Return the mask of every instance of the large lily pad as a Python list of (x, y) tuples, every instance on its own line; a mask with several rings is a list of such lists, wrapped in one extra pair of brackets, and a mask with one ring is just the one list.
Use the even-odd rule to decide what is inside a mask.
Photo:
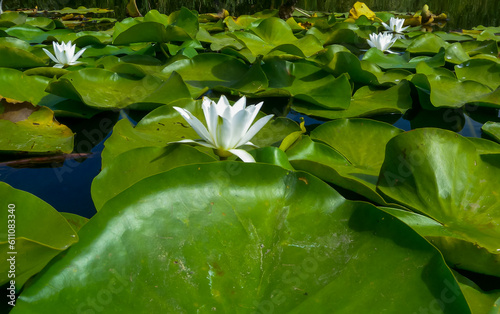
[(44, 60), (38, 57), (29, 51), (30, 49), (30, 45), (24, 41), (16, 38), (10, 37), (2, 37), (0, 40), (0, 67), (17, 68), (29, 68), (33, 67), (44, 66), (45, 64)]
[(0, 101), (0, 131), (3, 135), (0, 139), (0, 150), (2, 153), (9, 152), (46, 153), (70, 153), (73, 149), (73, 141), (74, 133), (66, 126), (61, 124), (55, 120), (53, 111), (46, 107), (39, 106), (35, 107), (30, 102), (20, 102), (13, 100), (2, 98)]
[(140, 79), (124, 74), (117, 73), (103, 69), (95, 68), (88, 68), (77, 71), (71, 72), (61, 77), (56, 81), (51, 82), (47, 88), (49, 92), (59, 96), (81, 101), (89, 106), (101, 109), (109, 109), (124, 108), (132, 106), (138, 109), (149, 110), (160, 106), (178, 98), (190, 97), (189, 91), (179, 75), (174, 73), (164, 81), (157, 77), (150, 75), (146, 75)]
[(463, 80), (474, 80), (483, 84), (489, 87), (494, 90), (500, 87), (500, 64), (489, 60), (483, 59), (473, 59), (456, 66), (455, 67), (455, 71), (458, 79)]
[(165, 147), (141, 147), (127, 151), (117, 156), (110, 165), (106, 166), (93, 181), (91, 190), (94, 203), (98, 212), (106, 202), (137, 182), (149, 176), (169, 170), (175, 167), (189, 164), (205, 162), (216, 161), (216, 159), (187, 145), (177, 144), (172, 144)]
[(397, 85), (386, 90), (382, 90), (369, 86), (365, 86), (356, 91), (351, 100), (350, 106), (345, 110), (329, 110), (316, 106), (297, 101), (293, 102), (292, 108), (297, 111), (309, 115), (332, 119), (362, 117), (367, 117), (386, 114), (397, 113), (403, 113), (412, 107), (412, 99), (410, 93), (410, 86), (407, 80), (403, 80)]
[(351, 86), (349, 80), (345, 74), (341, 75), (337, 78), (322, 69), (311, 64), (299, 62), (294, 63), (283, 60), (273, 60), (266, 63), (261, 67), (269, 80), (269, 88), (257, 95), (262, 96), (285, 96), (288, 94), (297, 99), (305, 101), (320, 107), (332, 109), (344, 109), (348, 108), (351, 100)]
[[(406, 225), (368, 204), (347, 201), (328, 185), (307, 173), (291, 172), (277, 166), (228, 162), (184, 166), (144, 179), (106, 203), (102, 210), (79, 231), (80, 242), (70, 248), (65, 256), (51, 264), (21, 295), (13, 312), (26, 313), (54, 312), (61, 309), (90, 309), (94, 304), (107, 313), (138, 312), (158, 312), (235, 311), (249, 313), (271, 308), (278, 312), (350, 313), (357, 312), (408, 312), (434, 302), (445, 293), (448, 303), (442, 307), (443, 313), (471, 313), (456, 282), (437, 251)], [(355, 297), (362, 293), (365, 302), (357, 302)]]
[(35, 75), (31, 76), (27, 75), (20, 71), (14, 69), (0, 68), (0, 96), (6, 97), (22, 101), (27, 101), (35, 105), (39, 103), (42, 99), (49, 94), (45, 91), (50, 79), (46, 77)]
[[(385, 123), (366, 119), (339, 119), (321, 125), (311, 132), (311, 138), (304, 137), (299, 143), (287, 151), (290, 160), (295, 169), (307, 171), (326, 181), (357, 193), (379, 204), (385, 204), (384, 200), (376, 191), (376, 185), (385, 154), (385, 147), (388, 141), (404, 131)], [(310, 139), (325, 143), (332, 148), (328, 149), (320, 143), (314, 142)]]
[(222, 54), (210, 53), (205, 53), (193, 57), (192, 59), (183, 59), (174, 62), (165, 67), (162, 71), (162, 75), (168, 76), (174, 71), (180, 74), (189, 87), (192, 94), (197, 97), (205, 88), (209, 88), (222, 91), (226, 91), (232, 89), (246, 93), (254, 93), (268, 87), (268, 80), (261, 68), (259, 62), (250, 67), (240, 60), (234, 57)]
[[(19, 290), (30, 277), (37, 273), (54, 257), (78, 241), (78, 236), (64, 217), (48, 204), (32, 194), (14, 188), (4, 182), (0, 182), (0, 205), (3, 209), (0, 214), (1, 220), (0, 233), (2, 237), (0, 241), (0, 251), (4, 257), (0, 263), (1, 270), (4, 275), (0, 280), (1, 286), (13, 279), (16, 283), (16, 289)], [(12, 256), (15, 260), (15, 271), (8, 272), (11, 264), (7, 259)], [(8, 231), (8, 225), (13, 226), (14, 233)], [(8, 237), (7, 234), (12, 234), (13, 238)], [(11, 254), (7, 252), (17, 252)]]
[(434, 108), (446, 107), (447, 108), (459, 108), (470, 102), (477, 102), (485, 106), (500, 108), (500, 104), (494, 97), (484, 98), (493, 92), (490, 88), (476, 81), (460, 81), (453, 77), (438, 75), (431, 75), (417, 74), (410, 80), (417, 88), (418, 93), (421, 105), (426, 109), (432, 110)]
[(496, 276), (500, 276), (500, 197), (493, 182), (497, 182), (500, 175), (500, 155), (479, 155), (474, 144), (468, 140), (453, 132), (437, 129), (418, 129), (393, 138), (387, 145), (386, 158), (380, 172), (378, 188), (387, 198), (415, 211), (424, 214), (445, 226), (448, 231), (459, 236), (438, 238), (433, 241), (445, 254), (446, 259), (457, 267)]

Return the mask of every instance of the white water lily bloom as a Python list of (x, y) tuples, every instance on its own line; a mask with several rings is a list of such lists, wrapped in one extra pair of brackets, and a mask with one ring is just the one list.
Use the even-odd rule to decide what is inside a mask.
[(403, 19), (391, 17), (388, 26), (387, 24), (382, 22), (383, 25), (387, 31), (392, 32), (398, 34), (402, 34), (404, 30), (405, 30), (410, 26), (403, 27), (405, 20), (406, 19)]
[(174, 107), (196, 132), (202, 138), (198, 140), (183, 140), (176, 143), (193, 143), (214, 149), (215, 154), (223, 158), (228, 158), (232, 153), (245, 162), (255, 162), (254, 158), (247, 151), (237, 148), (244, 145), (250, 145), (256, 147), (250, 141), (273, 116), (272, 114), (264, 117), (252, 124), (263, 104), (263, 101), (256, 105), (246, 106), (246, 98), (242, 97), (232, 107), (225, 96), (222, 96), (217, 104), (208, 98), (204, 96), (202, 105), (207, 127), (187, 110), (179, 107)]
[(69, 43), (64, 43), (60, 44), (53, 42), (55, 56), (50, 52), (47, 49), (43, 48), (44, 51), (56, 64), (53, 66), (57, 68), (62, 68), (67, 66), (81, 64), (76, 60), (85, 52), (86, 48), (81, 49), (75, 56), (75, 51), (76, 45), (72, 45), (71, 41), (67, 42)]
[(369, 35), (370, 39), (367, 40), (368, 44), (372, 47), (376, 47), (378, 49), (382, 51), (387, 51), (394, 43), (397, 39), (393, 37), (394, 36), (390, 33), (386, 32), (387, 33), (383, 33), (377, 34), (373, 33)]

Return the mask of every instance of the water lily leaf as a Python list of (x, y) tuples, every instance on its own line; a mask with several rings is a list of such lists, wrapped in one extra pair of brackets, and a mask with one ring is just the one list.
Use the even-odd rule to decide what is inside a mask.
[(370, 48), (364, 55), (362, 60), (369, 61), (384, 69), (392, 69), (396, 68), (409, 69), (414, 69), (416, 66), (415, 62), (409, 63), (410, 59), (409, 53), (401, 55), (397, 54), (385, 54), (377, 48)]
[(263, 19), (247, 15), (241, 15), (235, 19), (234, 17), (230, 16), (224, 19), (224, 21), (229, 31), (231, 32), (248, 29), (251, 26), (257, 26), (262, 20)]
[(182, 7), (179, 11), (176, 11), (170, 14), (168, 18), (167, 33), (171, 39), (169, 40), (178, 41), (182, 41), (186, 40), (195, 39), (197, 33), (199, 29), (199, 24), (198, 17), (197, 13), (186, 8)]
[(66, 42), (70, 41), (74, 44), (81, 48), (91, 45), (98, 45), (111, 44), (112, 39), (111, 35), (102, 32), (90, 31), (82, 31), (76, 33), (72, 32), (72, 33), (63, 34), (54, 36), (59, 42)]
[(212, 35), (207, 31), (205, 29), (201, 28), (197, 34), (196, 39), (201, 42), (210, 43), (210, 49), (213, 51), (219, 51), (226, 47), (231, 47), (237, 50), (240, 50), (246, 46), (241, 43), (233, 37), (229, 36), (228, 32), (219, 33)]
[(487, 40), (489, 41), (474, 41), (464, 42), (463, 41), (462, 46), (467, 53), (472, 57), (478, 54), (489, 54), (494, 56), (498, 56), (499, 50), (496, 42), (491, 40)]
[(30, 43), (34, 43), (39, 42), (39, 40), (35, 38), (38, 38), (41, 36), (46, 38), (47, 34), (42, 30), (37, 27), (25, 24), (21, 24), (23, 25), (17, 25), (9, 28), (5, 31), (8, 35), (19, 38), (19, 39), (24, 40)]
[(57, 80), (50, 83), (47, 88), (49, 92), (59, 96), (81, 101), (89, 106), (105, 110), (128, 107), (145, 110), (150, 110), (178, 98), (191, 97), (184, 83), (178, 74), (173, 74), (164, 81), (155, 76), (147, 75), (139, 79), (127, 77), (127, 75), (96, 68), (89, 68), (68, 73)]
[[(324, 64), (328, 69), (330, 69), (335, 76), (339, 76), (344, 73), (348, 73), (350, 78), (355, 82), (364, 85), (379, 85), (377, 75), (371, 72), (364, 69), (363, 65), (360, 61), (357, 56), (349, 52), (343, 51), (334, 51), (334, 47), (330, 46), (331, 52), (328, 52), (318, 58), (318, 60)], [(379, 70), (381, 75), (380, 68)]]
[(459, 283), (461, 289), (473, 313), (479, 313), (498, 314), (499, 309), (498, 306), (495, 306), (495, 301), (500, 299), (500, 290), (487, 291), (483, 291), (479, 286), (472, 281), (465, 277), (459, 274), (456, 270), (452, 272)]
[(350, 106), (345, 110), (327, 110), (297, 101), (293, 101), (292, 108), (297, 111), (308, 115), (331, 119), (349, 118), (358, 117), (367, 117), (386, 114), (397, 113), (403, 113), (412, 107), (412, 99), (410, 93), (410, 86), (407, 80), (402, 80), (399, 84), (386, 90), (379, 90), (370, 86), (365, 86), (356, 91), (351, 100)]
[(307, 31), (307, 34), (313, 35), (318, 38), (323, 45), (338, 44), (346, 44), (357, 45), (366, 41), (361, 37), (368, 37), (370, 33), (375, 31), (375, 27), (371, 27), (368, 32), (361, 29), (358, 25), (351, 23), (336, 23), (331, 28), (322, 29), (317, 27), (313, 27)]
[(74, 8), (66, 7), (62, 8), (64, 9), (48, 11), (54, 13), (58, 13), (62, 15), (71, 14), (84, 14), (84, 15), (89, 13), (98, 14), (109, 13), (114, 11), (112, 10), (101, 8), (87, 8), (83, 6), (79, 6), (79, 7), (75, 9)]
[(299, 62), (292, 62), (281, 60), (274, 60), (266, 63), (261, 67), (269, 80), (269, 89), (257, 94), (262, 97), (275, 96), (281, 97), (287, 94), (296, 98), (310, 103), (320, 107), (334, 109), (344, 109), (348, 108), (351, 100), (351, 86), (349, 80), (345, 74), (341, 75), (337, 78), (322, 69), (311, 64)]
[(45, 65), (45, 61), (37, 56), (30, 52), (30, 48), (29, 44), (22, 40), (16, 38), (8, 37), (0, 38), (0, 67), (13, 68), (29, 68), (43, 66)]
[[(385, 154), (385, 146), (389, 140), (404, 131), (385, 123), (366, 119), (338, 119), (321, 125), (311, 132), (311, 139), (306, 138), (286, 152), (294, 169), (306, 171), (317, 176), (323, 180), (357, 193), (379, 204), (387, 204), (384, 200), (376, 191), (376, 185)], [(312, 139), (329, 145), (330, 150), (324, 148), (322, 144), (311, 141)], [(357, 139), (355, 142), (351, 141), (353, 137)]]
[(94, 178), (91, 189), (92, 197), (97, 211), (99, 211), (106, 202), (139, 181), (145, 178), (171, 169), (180, 166), (190, 164), (216, 161), (216, 159), (194, 148), (187, 145), (177, 144), (171, 144), (164, 147), (141, 147), (127, 151), (119, 155)]
[[(4, 182), (0, 182), (0, 204), (4, 209), (0, 215), (3, 224), (0, 228), (0, 232), (3, 236), (0, 242), (0, 250), (5, 258), (0, 263), (0, 267), (3, 274), (0, 284), (3, 285), (13, 279), (16, 283), (16, 290), (19, 290), (30, 277), (37, 273), (55, 256), (78, 241), (78, 236), (67, 221), (50, 205), (32, 194), (14, 188)], [(8, 228), (11, 224), (15, 225), (15, 242), (9, 243)], [(15, 259), (15, 271), (10, 273), (16, 277), (8, 276), (10, 263), (7, 259), (13, 255)], [(8, 252), (16, 252), (16, 254), (8, 254)]]
[(355, 19), (359, 19), (362, 16), (364, 16), (370, 20), (375, 20), (376, 16), (376, 14), (368, 8), (368, 7), (365, 3), (357, 1), (350, 10), (349, 13), (349, 18)]
[(308, 57), (323, 49), (321, 43), (313, 36), (308, 36), (298, 39), (293, 35), (293, 32), (288, 24), (279, 18), (272, 17), (263, 20), (255, 27), (250, 28), (250, 32), (236, 32), (229, 34), (250, 50), (254, 56), (262, 55), (264, 56), (275, 50), (283, 51), (301, 57)]
[(258, 148), (250, 151), (250, 154), (255, 158), (256, 162), (268, 164), (276, 165), (288, 170), (293, 171), (294, 169), (290, 163), (287, 156), (284, 151), (276, 147), (261, 147), (263, 148)]
[(458, 79), (463, 80), (473, 80), (478, 82), (489, 87), (493, 90), (497, 89), (500, 85), (500, 64), (489, 60), (481, 59), (474, 59), (465, 62), (461, 64), (455, 66), (455, 71)]
[(490, 122), (486, 122), (481, 128), (482, 132), (483, 132), (491, 137), (495, 140), (500, 143), (500, 123), (494, 122), (488, 121)]
[(59, 212), (67, 221), (76, 233), (77, 232), (89, 221), (89, 219), (78, 215), (73, 213)]
[(2, 98), (0, 101), (0, 127), (1, 133), (6, 135), (0, 138), (0, 150), (3, 153), (20, 152), (33, 153), (70, 153), (73, 149), (73, 132), (66, 126), (61, 124), (55, 120), (53, 111), (46, 107), (34, 106), (28, 102), (20, 102), (10, 99)]
[(446, 48), (450, 45), (438, 36), (432, 33), (426, 33), (414, 39), (412, 43), (408, 46), (407, 51), (412, 53), (429, 54), (434, 54), (439, 52), (441, 48)]
[(5, 12), (0, 15), (0, 27), (4, 27), (8, 28), (12, 26), (17, 25), (23, 24), (25, 23), (27, 19), (27, 15), (25, 13), (21, 12)]
[(449, 32), (451, 33), (441, 31), (433, 32), (433, 33), (438, 36), (442, 39), (448, 42), (458, 42), (471, 41), (475, 39), (472, 36), (464, 34), (453, 33)]
[[(104, 168), (114, 160), (119, 154), (137, 147), (146, 147), (150, 146), (165, 147), (168, 143), (185, 139), (199, 139), (198, 135), (186, 122), (172, 106), (182, 107), (188, 110), (201, 121), (205, 121), (204, 115), (201, 106), (201, 100), (195, 101), (191, 99), (180, 99), (169, 104), (158, 108), (152, 111), (141, 120), (135, 128), (126, 120), (119, 121), (115, 126), (112, 134), (105, 143), (105, 148), (102, 154), (102, 164)], [(263, 147), (278, 143), (289, 134), (300, 129), (297, 123), (287, 118), (277, 118), (266, 124), (257, 134), (252, 140), (255, 145)], [(264, 112), (260, 112), (256, 119), (264, 116)], [(253, 104), (254, 102), (247, 100), (247, 104)], [(206, 150), (210, 152), (211, 148)]]
[(116, 29), (113, 38), (114, 38), (113, 43), (115, 45), (123, 45), (132, 43), (143, 42), (167, 42), (167, 34), (165, 26), (163, 24), (156, 22), (144, 22), (132, 26), (120, 33), (118, 33)]
[(27, 101), (35, 105), (39, 103), (42, 99), (49, 94), (44, 91), (50, 80), (49, 78), (41, 76), (32, 76), (26, 75), (22, 72), (14, 69), (0, 68), (0, 95), (21, 101)]
[[(450, 108), (459, 108), (466, 104), (466, 103), (475, 102), (493, 101), (493, 98), (489, 99), (482, 99), (492, 92), (490, 88), (476, 81), (460, 81), (452, 77), (440, 75), (433, 75), (415, 74), (411, 80), (411, 81), (417, 88), (418, 93), (421, 105), (426, 109), (431, 110), (435, 108), (445, 107)], [(499, 107), (500, 103), (491, 102), (490, 106), (495, 107)]]
[[(415, 211), (423, 214), (446, 226), (449, 231), (460, 236), (459, 241), (449, 237), (433, 239), (434, 244), (444, 250), (446, 259), (456, 267), (490, 275), (499, 276), (500, 250), (500, 220), (499, 211), (500, 201), (494, 188), (490, 183), (495, 181), (500, 174), (500, 155), (479, 155), (473, 143), (454, 132), (437, 129), (417, 129), (394, 138), (387, 144), (385, 161), (381, 168), (378, 189), (385, 197)], [(473, 250), (474, 254), (465, 252)], [(484, 156), (489, 156), (486, 161)]]
[(230, 89), (234, 89), (246, 93), (254, 93), (267, 87), (268, 83), (267, 77), (262, 70), (259, 63), (257, 63), (250, 67), (237, 58), (223, 54), (209, 53), (204, 53), (193, 57), (192, 59), (185, 59), (176, 61), (168, 65), (161, 71), (162, 75), (169, 75), (174, 71), (180, 74), (188, 86), (193, 96), (198, 97), (201, 91), (207, 88), (223, 91)]
[(460, 64), (470, 59), (470, 58), (466, 51), (465, 51), (460, 43), (454, 43), (446, 48), (445, 56), (445, 60), (448, 62), (456, 64)]
[[(51, 67), (37, 67), (24, 71), (23, 73), (28, 76), (42, 76), (50, 79), (55, 77), (58, 78), (70, 72), (67, 69)], [(47, 85), (46, 83), (45, 86)]]
[(31, 25), (39, 28), (46, 31), (55, 29), (57, 27), (56, 26), (53, 20), (49, 18), (43, 17), (28, 17), (25, 22), (27, 25)]
[[(446, 304), (445, 313), (471, 313), (454, 278), (437, 251), (409, 227), (369, 204), (347, 201), (325, 183), (304, 172), (292, 172), (273, 165), (232, 162), (219, 162), (178, 167), (166, 172), (144, 179), (106, 203), (102, 210), (79, 231), (80, 242), (71, 247), (65, 256), (51, 264), (20, 296), (12, 313), (53, 312), (63, 308), (91, 309), (88, 298), (105, 295), (122, 302), (99, 303), (100, 308), (109, 314), (126, 311), (169, 312), (194, 312), (199, 308), (226, 312), (235, 309), (250, 311), (272, 308), (278, 312), (346, 313), (372, 311), (379, 312), (411, 311), (423, 305), (432, 304), (443, 291), (451, 302)], [(354, 302), (353, 298), (361, 289), (367, 302)], [(381, 264), (388, 266), (381, 277)], [(139, 262), (141, 258), (147, 261), (147, 267)]]

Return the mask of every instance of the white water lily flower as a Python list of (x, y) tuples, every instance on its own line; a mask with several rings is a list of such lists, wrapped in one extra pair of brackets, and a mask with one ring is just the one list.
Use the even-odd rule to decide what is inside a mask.
[(244, 145), (250, 145), (256, 147), (250, 141), (257, 133), (273, 116), (272, 114), (259, 119), (256, 123), (252, 124), (263, 104), (263, 101), (256, 105), (246, 106), (246, 98), (242, 97), (232, 107), (225, 96), (222, 96), (217, 104), (208, 98), (204, 96), (202, 105), (207, 127), (187, 110), (179, 107), (174, 107), (196, 132), (202, 138), (198, 140), (184, 140), (176, 142), (178, 143), (192, 143), (215, 149), (215, 153), (222, 158), (228, 158), (232, 153), (245, 162), (255, 162), (254, 158), (249, 153), (242, 149), (236, 149)]
[(392, 32), (398, 34), (402, 34), (404, 30), (405, 30), (410, 26), (403, 27), (405, 20), (406, 19), (403, 19), (391, 17), (390, 20), (389, 25), (386, 25), (388, 24), (382, 22), (383, 25), (387, 31)]
[(72, 45), (71, 41), (67, 42), (69, 43), (64, 43), (60, 44), (53, 42), (55, 56), (50, 52), (47, 49), (43, 48), (44, 51), (56, 64), (53, 66), (57, 68), (62, 68), (67, 66), (81, 64), (76, 60), (85, 52), (86, 48), (81, 49), (75, 56), (75, 49), (76, 45)]
[(386, 32), (387, 33), (383, 33), (377, 34), (373, 33), (369, 35), (370, 39), (367, 40), (367, 42), (371, 47), (375, 47), (380, 50), (383, 51), (387, 51), (394, 43), (397, 39), (393, 37), (394, 36), (390, 33)]

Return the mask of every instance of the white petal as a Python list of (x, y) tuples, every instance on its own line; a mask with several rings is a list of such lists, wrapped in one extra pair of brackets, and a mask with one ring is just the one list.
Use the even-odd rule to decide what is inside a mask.
[(47, 49), (43, 48), (42, 48), (45, 53), (49, 56), (49, 58), (53, 60), (54, 62), (59, 63), (59, 62), (55, 56), (50, 52)]
[(255, 160), (252, 155), (247, 152), (247, 151), (240, 149), (230, 149), (228, 151), (240, 158), (242, 161), (246, 162), (250, 162), (254, 163), (255, 161)]
[(224, 113), (229, 106), (230, 108), (230, 105), (227, 99), (224, 95), (222, 95), (219, 100), (219, 101), (216, 105), (217, 110), (217, 114), (220, 116), (223, 116)]
[(181, 143), (189, 144), (194, 144), (210, 148), (215, 149), (216, 147), (211, 144), (206, 142), (202, 140), (197, 140), (185, 139), (183, 140), (172, 142), (167, 143), (170, 144), (178, 143), (183, 144)]
[(63, 68), (64, 66), (64, 64), (58, 63), (56, 64), (52, 67), (59, 68)]
[(221, 149), (227, 150), (231, 148), (235, 148), (234, 146), (230, 146), (234, 135), (233, 130), (233, 122), (231, 119), (227, 119), (219, 116), (218, 119), (217, 126), (217, 130), (215, 136), (217, 139), (217, 144), (218, 148), (223, 148)]
[[(234, 115), (231, 121), (232, 123), (232, 135), (233, 135), (230, 143), (229, 146), (231, 148), (237, 147), (237, 145), (248, 130), (247, 121), (248, 121), (250, 117), (252, 112), (250, 111), (244, 110), (240, 110), (239, 112)], [(253, 119), (249, 121), (250, 125), (253, 120)]]
[(217, 139), (215, 135), (216, 134), (217, 124), (217, 109), (215, 103), (205, 96), (203, 99), (202, 106), (209, 133), (214, 144), (214, 145), (218, 145)]
[(176, 107), (172, 107), (181, 114), (181, 115), (190, 125), (203, 140), (208, 143), (214, 144), (212, 141), (211, 137), (205, 126), (194, 116), (187, 110), (182, 108)]
[(81, 57), (81, 56), (85, 51), (88, 48), (83, 48), (72, 58), (72, 62), (76, 61), (77, 59)]
[(238, 147), (244, 144), (252, 139), (264, 126), (274, 115), (271, 114), (262, 118), (255, 123), (251, 127), (247, 132), (241, 139), (237, 145), (236, 147)]

